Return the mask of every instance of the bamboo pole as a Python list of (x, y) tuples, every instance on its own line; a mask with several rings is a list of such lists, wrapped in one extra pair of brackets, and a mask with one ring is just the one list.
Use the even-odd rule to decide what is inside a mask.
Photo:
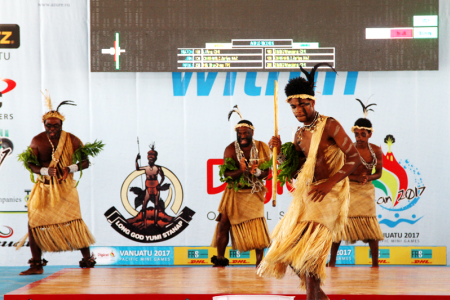
[[(272, 181), (273, 185), (272, 190), (273, 199), (272, 203), (273, 207), (276, 207), (277, 182), (277, 176), (278, 172), (277, 167), (277, 159), (278, 151), (277, 147), (273, 147), (273, 172)], [(275, 129), (274, 131), (275, 137), (278, 137), (278, 84), (276, 80), (275, 79), (274, 98), (274, 117)]]

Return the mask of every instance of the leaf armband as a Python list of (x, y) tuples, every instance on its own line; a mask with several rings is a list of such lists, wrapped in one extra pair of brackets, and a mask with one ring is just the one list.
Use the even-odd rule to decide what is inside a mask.
[(24, 168), (28, 170), (30, 173), (30, 178), (33, 183), (35, 183), (33, 171), (31, 169), (28, 164), (29, 163), (36, 164), (34, 165), (40, 166), (40, 164), (36, 156), (35, 156), (31, 147), (28, 147), (26, 150), (18, 155), (18, 161), (21, 161), (23, 164)]
[(98, 155), (103, 149), (105, 145), (100, 141), (95, 140), (93, 143), (86, 143), (85, 145), (81, 146), (74, 152), (72, 157), (73, 163), (78, 165), (79, 167), (80, 173), (80, 177), (77, 183), (77, 186), (82, 176), (82, 162), (90, 157), (94, 157)]

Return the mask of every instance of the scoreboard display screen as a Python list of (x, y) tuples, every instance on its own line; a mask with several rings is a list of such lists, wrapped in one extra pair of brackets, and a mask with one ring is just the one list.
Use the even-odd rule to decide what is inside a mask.
[(114, 1), (106, 0), (90, 0), (91, 72), (176, 72), (223, 71), (227, 72), (248, 71), (269, 72), (288, 71), (298, 71), (300, 66), (307, 69), (320, 62), (328, 63), (340, 71), (438, 70), (439, 54), (439, 0), (348, 0), (344, 1), (326, 0), (279, 0), (275, 1), (257, 0), (167, 0), (163, 1), (131, 0)]

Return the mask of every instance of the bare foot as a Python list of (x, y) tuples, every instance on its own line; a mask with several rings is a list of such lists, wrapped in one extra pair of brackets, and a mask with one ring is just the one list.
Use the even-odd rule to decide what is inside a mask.
[(20, 275), (34, 275), (43, 274), (44, 271), (42, 266), (31, 266), (28, 270), (21, 272)]
[(326, 265), (326, 267), (336, 267), (335, 264), (335, 263), (328, 262)]
[(320, 287), (319, 289), (319, 298), (317, 299), (322, 300), (329, 300), (329, 299), (322, 289)]

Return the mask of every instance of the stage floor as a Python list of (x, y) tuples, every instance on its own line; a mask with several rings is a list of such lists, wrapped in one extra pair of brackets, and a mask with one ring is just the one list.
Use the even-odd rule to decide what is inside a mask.
[[(5, 295), (5, 300), (21, 300), (92, 299), (132, 299), (203, 300), (207, 299), (211, 300), (213, 296), (234, 294), (263, 295), (271, 294), (288, 295), (295, 295), (297, 299), (305, 299), (304, 293), (298, 290), (299, 280), (291, 270), (282, 280), (263, 278), (256, 275), (254, 267), (202, 268), (181, 267), (179, 268), (109, 268), (87, 269), (64, 269), (44, 279), (35, 282)], [(327, 268), (328, 279), (323, 289), (332, 300), (395, 299), (450, 299), (450, 268), (444, 267), (383, 267), (379, 268), (361, 267), (341, 267), (337, 268)]]

